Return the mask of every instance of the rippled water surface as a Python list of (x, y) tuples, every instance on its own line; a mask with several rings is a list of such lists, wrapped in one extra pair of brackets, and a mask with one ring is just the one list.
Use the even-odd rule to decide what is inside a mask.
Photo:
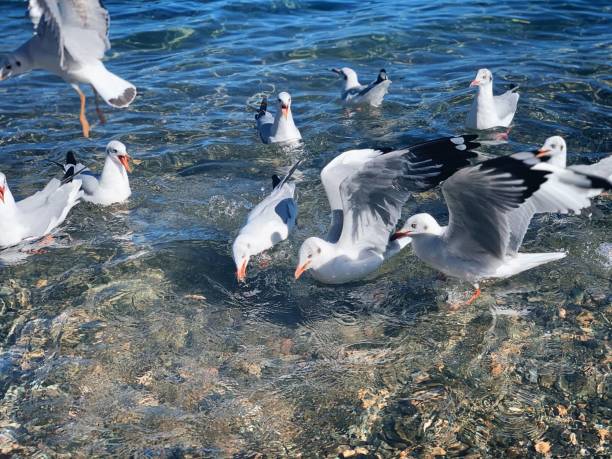
[[(139, 97), (128, 110), (107, 110), (108, 124), (94, 126), (91, 140), (81, 138), (77, 115), (78, 97), (68, 85), (41, 72), (0, 83), (0, 161), (14, 193), (22, 197), (41, 187), (56, 172), (46, 159), (59, 159), (72, 148), (89, 164), (101, 168), (105, 143), (113, 137), (123, 140), (138, 163), (131, 178), (133, 195), (127, 204), (104, 208), (82, 203), (74, 209), (52, 245), (20, 261), (5, 252), (0, 273), (0, 454), (19, 456), (252, 457), (357, 455), (375, 457), (431, 457), (435, 456), (522, 457), (548, 454), (565, 457), (609, 455), (611, 220), (610, 195), (598, 198), (590, 216), (546, 216), (535, 221), (525, 243), (525, 251), (569, 250), (567, 259), (486, 286), (481, 300), (455, 313), (446, 302), (466, 293), (469, 287), (423, 266), (408, 249), (366, 281), (339, 287), (320, 285), (307, 275), (297, 282), (292, 279), (300, 243), (308, 236), (324, 234), (330, 217), (318, 172), (338, 152), (362, 146), (394, 146), (460, 132), (472, 95), (467, 86), (480, 67), (494, 71), (496, 92), (518, 84), (522, 94), (509, 145), (484, 149), (497, 155), (541, 143), (550, 134), (566, 136), (572, 162), (592, 162), (612, 152), (610, 119), (612, 12), (608, 2), (481, 1), (470, 5), (436, 1), (105, 1), (113, 19), (107, 67), (138, 85)], [(229, 245), (250, 209), (267, 193), (271, 173), (281, 173), (299, 157), (304, 161), (297, 175), (300, 223), (292, 237), (252, 263), (245, 286), (236, 283)], [(254, 112), (263, 94), (291, 91), (294, 115), (306, 142), (294, 151), (260, 144), (254, 129)], [(349, 112), (338, 105), (339, 83), (329, 67), (351, 65), (368, 82), (384, 67), (394, 82), (382, 108)], [(1, 1), (0, 52), (15, 49), (31, 32), (23, 1)], [(407, 204), (406, 213), (425, 210), (444, 216), (444, 207), (435, 191)]]

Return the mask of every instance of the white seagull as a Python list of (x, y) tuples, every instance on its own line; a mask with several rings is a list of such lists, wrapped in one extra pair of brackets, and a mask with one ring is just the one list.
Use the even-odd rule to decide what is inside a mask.
[(85, 114), (85, 96), (78, 84), (88, 84), (92, 86), (96, 97), (96, 107), (101, 123), (105, 122), (104, 116), (98, 106), (98, 94), (110, 106), (121, 108), (129, 106), (136, 96), (136, 88), (130, 83), (109, 72), (101, 61), (106, 51), (110, 49), (108, 34), (110, 19), (108, 11), (104, 8), (100, 0), (29, 0), (29, 15), (34, 25), (35, 33), (33, 37), (12, 53), (5, 57), (0, 72), (0, 80), (38, 69), (43, 69), (60, 77), (72, 86), (80, 96), (80, 120), (84, 137), (89, 137), (90, 127)]
[[(531, 217), (526, 221), (515, 221), (512, 213), (527, 201), (537, 196), (541, 203), (552, 212), (577, 211), (589, 202), (576, 202), (574, 195), (578, 192), (584, 194), (593, 184), (589, 178), (577, 176), (560, 178), (555, 170), (543, 163), (532, 153), (519, 153), (513, 155), (495, 158), (458, 171), (442, 184), (442, 191), (448, 207), (449, 217), (448, 226), (442, 227), (430, 214), (418, 214), (409, 218), (403, 228), (395, 234), (395, 238), (410, 237), (415, 254), (428, 265), (446, 274), (472, 283), (476, 290), (466, 304), (473, 302), (481, 293), (479, 281), (490, 278), (506, 278), (535, 267), (565, 257), (566, 252), (538, 253), (517, 253)], [(544, 186), (551, 186), (547, 192), (541, 192)], [(512, 238), (512, 231), (523, 232)]]
[(514, 88), (498, 96), (493, 96), (493, 77), (491, 71), (487, 69), (480, 69), (477, 74), (475, 79), (471, 82), (470, 87), (477, 86), (479, 91), (474, 99), (466, 120), (466, 128), (471, 129), (483, 130), (497, 127), (508, 127), (512, 121), (517, 109), (519, 95)]
[(302, 138), (300, 132), (294, 122), (291, 110), (291, 95), (285, 91), (278, 94), (278, 108), (276, 117), (267, 111), (267, 97), (263, 98), (258, 112), (255, 117), (257, 124), (257, 129), (261, 139), (265, 144), (299, 142)]
[(5, 174), (0, 172), (0, 249), (16, 245), (24, 241), (32, 241), (37, 240), (47, 235), (64, 221), (72, 207), (77, 204), (82, 193), (80, 192), (81, 182), (78, 178), (72, 179), (74, 169), (68, 171), (62, 180), (53, 179), (46, 185), (44, 189), (22, 200), (16, 202), (9, 188)]
[(237, 281), (245, 281), (247, 265), (251, 257), (271, 248), (276, 244), (286, 239), (296, 223), (298, 208), (294, 199), (295, 183), (286, 183), (293, 174), (300, 162), (299, 160), (282, 180), (275, 174), (272, 178), (273, 190), (267, 197), (251, 210), (244, 225), (233, 243), (232, 250), (233, 257), (237, 270)]
[(132, 171), (129, 162), (130, 157), (124, 144), (116, 140), (109, 142), (106, 148), (106, 157), (103, 169), (100, 175), (93, 174), (88, 167), (78, 162), (72, 152), (68, 153), (66, 159), (66, 168), (73, 166), (82, 183), (83, 199), (86, 201), (105, 206), (124, 201), (128, 199), (131, 194), (131, 190), (129, 182), (128, 173)]
[(469, 159), (477, 155), (471, 150), (480, 144), (473, 142), (476, 136), (465, 136), (439, 139), (396, 151), (386, 152), (370, 149), (348, 151), (333, 159), (321, 172), (321, 177), (332, 211), (332, 223), (326, 239), (312, 237), (303, 242), (299, 252), (299, 262), (294, 274), (297, 280), (307, 269), (318, 281), (329, 284), (340, 284), (359, 280), (378, 269), (385, 260), (398, 253), (410, 241), (401, 239), (389, 241), (401, 214), (401, 209), (412, 193), (433, 187), (462, 167), (469, 165)]
[(381, 69), (376, 80), (367, 85), (360, 84), (358, 80), (357, 73), (352, 69), (348, 67), (344, 67), (340, 69), (336, 68), (331, 70), (344, 79), (341, 98), (344, 103), (355, 104), (368, 104), (375, 107), (379, 107), (382, 104), (384, 96), (387, 94), (391, 81), (388, 77), (385, 69)]

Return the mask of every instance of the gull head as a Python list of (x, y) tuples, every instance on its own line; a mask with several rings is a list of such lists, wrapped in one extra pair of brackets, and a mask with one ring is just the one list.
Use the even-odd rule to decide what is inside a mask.
[(357, 74), (354, 70), (348, 67), (341, 68), (336, 68), (330, 69), (339, 76), (343, 78), (345, 83), (345, 87), (348, 88), (359, 85)]
[(552, 165), (564, 168), (566, 167), (567, 149), (565, 140), (560, 136), (553, 136), (546, 139), (542, 147), (535, 151), (537, 157), (552, 164)]
[(133, 172), (128, 162), (131, 157), (129, 155), (126, 147), (121, 141), (114, 140), (109, 142), (106, 148), (106, 153), (111, 159), (118, 167), (123, 168), (128, 172)]
[(278, 106), (281, 112), (283, 117), (286, 119), (288, 118), (290, 111), (291, 101), (291, 97), (289, 93), (285, 92), (281, 92), (278, 96)]
[(432, 215), (425, 213), (417, 214), (410, 217), (399, 231), (397, 231), (392, 235), (391, 240), (394, 240), (406, 237), (413, 237), (425, 234), (441, 236), (443, 230)]
[(323, 265), (328, 261), (330, 253), (330, 246), (331, 244), (317, 237), (310, 237), (304, 241), (299, 250), (299, 258), (297, 267), (295, 271), (295, 280), (299, 279), (304, 272), (310, 269), (317, 269)]
[(1, 62), (0, 73), (0, 81), (5, 80), (9, 78), (26, 72), (30, 69), (26, 59), (26, 58), (14, 53), (4, 56)]
[(491, 71), (485, 68), (478, 70), (475, 79), (471, 82), (470, 87), (478, 86), (479, 87), (486, 86), (492, 84), (493, 77)]
[(232, 247), (232, 254), (237, 269), (236, 274), (237, 280), (242, 283), (246, 277), (246, 268), (251, 256), (256, 253), (254, 249), (256, 245), (255, 242), (251, 240), (251, 236), (247, 234), (239, 234), (235, 240)]
[(7, 186), (6, 177), (1, 171), (0, 174), (0, 204), (4, 204), (5, 200), (5, 198), (4, 198)]

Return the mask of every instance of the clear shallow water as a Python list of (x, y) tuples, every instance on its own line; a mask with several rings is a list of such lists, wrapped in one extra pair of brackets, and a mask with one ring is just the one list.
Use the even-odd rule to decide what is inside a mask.
[[(446, 301), (465, 292), (466, 286), (439, 276), (406, 251), (369, 280), (343, 287), (323, 286), (306, 276), (297, 283), (291, 280), (299, 245), (307, 236), (324, 234), (330, 217), (317, 172), (340, 151), (360, 146), (390, 146), (460, 132), (472, 94), (467, 88), (477, 69), (485, 66), (493, 70), (497, 92), (519, 83), (522, 97), (508, 146), (484, 149), (494, 155), (538, 144), (555, 132), (567, 137), (571, 162), (589, 162), (611, 153), (611, 11), (605, 2), (480, 2), (469, 7), (446, 2), (169, 2), (108, 1), (113, 46), (106, 65), (138, 86), (140, 97), (128, 111), (108, 111), (108, 125), (94, 125), (92, 140), (81, 139), (77, 115), (78, 99), (70, 87), (40, 72), (0, 84), (1, 167), (18, 197), (40, 188), (55, 171), (44, 159), (59, 159), (70, 147), (89, 163), (100, 165), (107, 140), (120, 137), (139, 161), (131, 178), (134, 193), (128, 204), (101, 209), (84, 203), (73, 210), (54, 246), (0, 270), (0, 392), (0, 447), (5, 454), (156, 457), (207, 456), (332, 456), (345, 449), (363, 447), (370, 455), (427, 457), (437, 453), (506, 457), (535, 456), (538, 442), (550, 442), (552, 455), (606, 455), (610, 447), (601, 430), (609, 428), (610, 302), (610, 197), (598, 199), (591, 218), (549, 216), (536, 221), (524, 250), (570, 250), (567, 259), (488, 286), (482, 299), (457, 313), (449, 312)], [(281, 172), (299, 157), (304, 159), (299, 178), (300, 228), (285, 242), (252, 265), (246, 286), (237, 285), (228, 247), (248, 212), (268, 190), (270, 174)], [(252, 117), (262, 95), (282, 90), (292, 92), (294, 115), (306, 143), (295, 152), (259, 144)], [(339, 84), (329, 67), (350, 65), (368, 82), (384, 66), (394, 83), (382, 109), (350, 113), (338, 105)], [(0, 3), (2, 51), (16, 48), (31, 33), (21, 0)], [(444, 209), (434, 192), (407, 206), (406, 213), (427, 210), (443, 216)]]

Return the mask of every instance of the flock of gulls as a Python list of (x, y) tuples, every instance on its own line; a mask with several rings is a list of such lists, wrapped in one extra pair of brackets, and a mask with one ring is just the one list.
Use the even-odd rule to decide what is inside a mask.
[[(295, 275), (296, 280), (308, 271), (320, 283), (341, 284), (361, 280), (409, 245), (420, 260), (445, 274), (471, 283), (476, 288), (468, 303), (480, 296), (480, 282), (486, 279), (505, 278), (566, 256), (566, 252), (523, 253), (519, 250), (533, 216), (539, 213), (577, 213), (591, 205), (591, 199), (612, 187), (612, 155), (592, 165), (567, 166), (567, 145), (560, 136), (549, 137), (538, 149), (484, 160), (476, 150), (480, 145), (478, 133), (436, 139), (393, 151), (366, 149), (346, 151), (329, 162), (320, 173), (331, 210), (331, 224), (325, 237), (310, 237), (301, 244)], [(100, 122), (106, 122), (98, 101), (101, 97), (111, 107), (126, 108), (136, 99), (137, 87), (108, 71), (101, 61), (109, 47), (109, 14), (100, 0), (29, 0), (29, 14), (34, 26), (33, 37), (5, 58), (0, 69), (0, 81), (40, 68), (58, 76), (71, 85), (80, 97), (79, 118), (85, 138), (91, 133), (86, 116), (86, 98), (79, 85), (91, 85)], [(81, 199), (104, 206), (127, 200), (131, 193), (129, 181), (130, 157), (124, 144), (114, 139), (107, 145), (105, 163), (99, 176), (80, 163), (73, 152), (67, 153), (65, 163), (55, 163), (62, 169), (62, 179), (52, 179), (41, 191), (15, 202), (5, 175), (0, 172), (0, 249), (6, 248), (48, 237)], [(252, 210), (233, 243), (232, 250), (238, 281), (245, 281), (250, 259), (288, 238), (296, 223), (298, 208), (295, 198), (296, 183), (290, 179), (301, 163), (297, 162), (283, 178), (272, 176), (272, 192)], [(517, 109), (519, 96), (515, 89), (496, 96), (493, 92), (493, 74), (482, 68), (471, 83), (478, 90), (467, 116), (465, 128), (474, 131), (510, 126)], [(303, 139), (292, 115), (290, 93), (278, 93), (275, 113), (268, 112), (268, 101), (265, 97), (255, 117), (258, 134), (265, 144), (293, 144)], [(370, 84), (361, 84), (355, 71), (346, 67), (332, 70), (343, 79), (341, 97), (343, 104), (380, 107), (391, 83), (384, 68)], [(412, 215), (399, 227), (402, 209), (414, 194), (440, 187), (448, 209), (448, 224), (444, 227), (430, 214)]]

